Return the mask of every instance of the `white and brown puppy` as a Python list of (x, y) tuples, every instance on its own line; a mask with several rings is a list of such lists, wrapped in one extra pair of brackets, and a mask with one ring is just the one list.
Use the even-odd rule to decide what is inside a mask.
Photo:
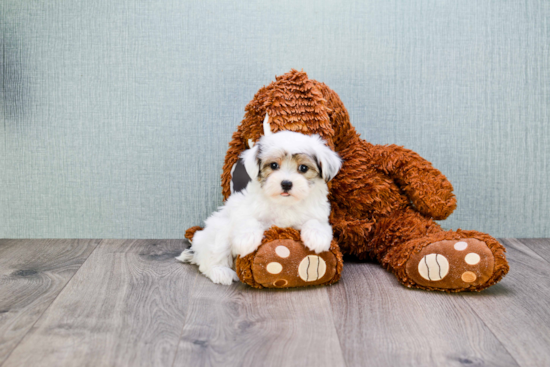
[(341, 160), (337, 153), (333, 152), (318, 135), (310, 136), (288, 131), (270, 133), (267, 115), (264, 124), (264, 135), (254, 147), (240, 154), (246, 170), (251, 179), (245, 190), (232, 194), (223, 205), (205, 221), (205, 228), (195, 233), (191, 248), (183, 252), (177, 259), (183, 262), (188, 262), (198, 265), (200, 271), (215, 283), (230, 284), (238, 278), (234, 270), (234, 256), (244, 256), (256, 250), (262, 241), (264, 231), (272, 226), (285, 227), (292, 227), (301, 231), (301, 237), (306, 247), (318, 253), (329, 250), (333, 234), (328, 220), (330, 211), (327, 182), (335, 176), (341, 167)]

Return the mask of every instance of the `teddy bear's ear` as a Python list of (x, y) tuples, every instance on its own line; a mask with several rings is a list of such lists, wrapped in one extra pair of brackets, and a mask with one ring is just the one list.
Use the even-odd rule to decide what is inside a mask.
[(248, 149), (241, 153), (240, 157), (244, 165), (245, 170), (249, 177), (253, 180), (257, 178), (259, 174), (260, 162), (258, 157), (259, 147), (259, 142), (255, 146), (250, 149)]

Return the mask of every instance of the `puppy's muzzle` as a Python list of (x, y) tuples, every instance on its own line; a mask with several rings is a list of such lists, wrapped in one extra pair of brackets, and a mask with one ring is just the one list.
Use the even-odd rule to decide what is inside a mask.
[(288, 191), (291, 190), (293, 183), (291, 181), (285, 180), (281, 182), (281, 186), (284, 191)]

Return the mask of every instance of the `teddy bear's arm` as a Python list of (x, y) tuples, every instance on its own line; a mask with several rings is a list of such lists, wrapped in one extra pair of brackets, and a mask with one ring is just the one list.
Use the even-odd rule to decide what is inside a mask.
[(390, 145), (384, 146), (378, 145), (372, 147), (373, 158), (377, 167), (390, 176), (406, 194), (417, 209), (423, 214), (438, 220), (445, 219), (453, 212), (456, 207), (456, 199), (453, 193), (453, 187), (446, 177), (429, 162), (416, 153), (412, 151), (396, 145)]

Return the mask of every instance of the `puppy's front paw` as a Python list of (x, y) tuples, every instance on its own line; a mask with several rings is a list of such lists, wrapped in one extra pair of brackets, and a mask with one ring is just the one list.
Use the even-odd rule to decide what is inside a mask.
[(333, 236), (331, 227), (322, 225), (320, 224), (314, 224), (308, 225), (303, 227), (301, 231), (301, 238), (305, 246), (311, 250), (318, 254), (329, 250)]
[(233, 281), (238, 281), (239, 279), (235, 271), (228, 267), (221, 266), (217, 266), (212, 269), (209, 277), (214, 283), (218, 284), (227, 285), (231, 285)]
[(263, 238), (264, 230), (250, 230), (248, 231), (244, 231), (237, 234), (233, 237), (232, 244), (232, 252), (234, 256), (238, 255), (242, 257), (246, 256), (256, 250), (260, 245)]

